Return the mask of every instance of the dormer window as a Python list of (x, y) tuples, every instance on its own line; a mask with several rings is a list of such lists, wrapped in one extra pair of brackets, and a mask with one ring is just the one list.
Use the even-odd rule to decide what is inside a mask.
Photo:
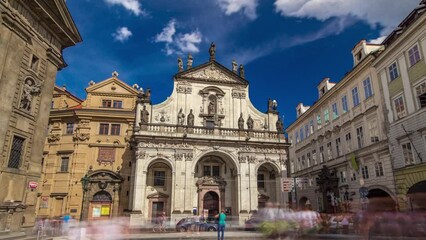
[(120, 100), (102, 100), (102, 107), (105, 108), (122, 108), (122, 101)]

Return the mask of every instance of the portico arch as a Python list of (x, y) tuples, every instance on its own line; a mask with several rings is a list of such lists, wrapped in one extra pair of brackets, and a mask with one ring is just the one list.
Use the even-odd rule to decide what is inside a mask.
[(407, 197), (409, 198), (410, 202), (410, 209), (413, 211), (426, 211), (426, 181), (421, 181), (416, 183), (409, 188), (407, 192)]
[(271, 162), (266, 162), (259, 164), (256, 168), (257, 184), (258, 196), (263, 196), (258, 198), (258, 207), (260, 208), (264, 207), (267, 201), (278, 203), (280, 202), (280, 190), (281, 186), (279, 177), (281, 173), (279, 169), (276, 165)]
[(385, 211), (387, 212), (396, 210), (396, 203), (389, 193), (380, 188), (370, 188), (368, 192), (367, 199), (368, 197), (368, 209), (371, 211), (378, 211), (380, 212)]

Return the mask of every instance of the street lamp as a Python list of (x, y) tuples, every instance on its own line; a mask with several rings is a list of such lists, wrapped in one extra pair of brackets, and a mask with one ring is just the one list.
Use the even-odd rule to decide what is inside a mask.
[(80, 221), (84, 220), (83, 219), (83, 210), (85, 201), (86, 193), (88, 189), (87, 186), (89, 182), (89, 178), (86, 173), (81, 179), (80, 182), (82, 183), (82, 187), (83, 193), (81, 209), (80, 216)]

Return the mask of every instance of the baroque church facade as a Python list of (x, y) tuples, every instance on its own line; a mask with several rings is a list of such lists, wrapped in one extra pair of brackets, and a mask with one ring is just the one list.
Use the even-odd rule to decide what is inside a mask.
[(178, 220), (195, 212), (209, 217), (222, 210), (235, 221), (242, 223), (267, 202), (286, 204), (288, 198), (281, 188), (281, 178), (286, 176), (286, 164), (288, 144), (284, 136), (283, 125), (276, 108), (276, 101), (268, 100), (268, 110), (264, 113), (255, 108), (249, 99), (249, 83), (245, 78), (243, 65), (238, 66), (234, 60), (230, 70), (215, 60), (215, 46), (212, 42), (209, 61), (198, 66), (192, 67), (192, 56), (188, 56), (186, 69), (184, 69), (182, 59), (178, 58), (178, 73), (174, 75), (174, 88), (172, 94), (164, 102), (153, 105), (150, 101), (150, 93), (139, 94), (137, 102), (133, 139), (135, 154), (135, 162), (132, 177), (130, 204), (132, 224), (138, 225), (151, 220), (163, 212), (173, 220)]

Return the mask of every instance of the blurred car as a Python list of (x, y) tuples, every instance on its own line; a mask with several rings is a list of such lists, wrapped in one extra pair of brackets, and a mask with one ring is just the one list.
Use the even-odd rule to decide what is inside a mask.
[[(186, 232), (186, 231), (195, 229), (195, 223), (193, 218), (182, 218), (176, 225), (176, 230), (180, 232)], [(200, 231), (217, 231), (217, 224), (210, 222), (201, 222), (200, 221), (199, 226)]]
[(245, 227), (244, 230), (247, 231), (254, 231), (258, 229), (260, 224), (261, 224), (262, 221), (258, 218), (252, 218), (248, 219), (245, 223)]

